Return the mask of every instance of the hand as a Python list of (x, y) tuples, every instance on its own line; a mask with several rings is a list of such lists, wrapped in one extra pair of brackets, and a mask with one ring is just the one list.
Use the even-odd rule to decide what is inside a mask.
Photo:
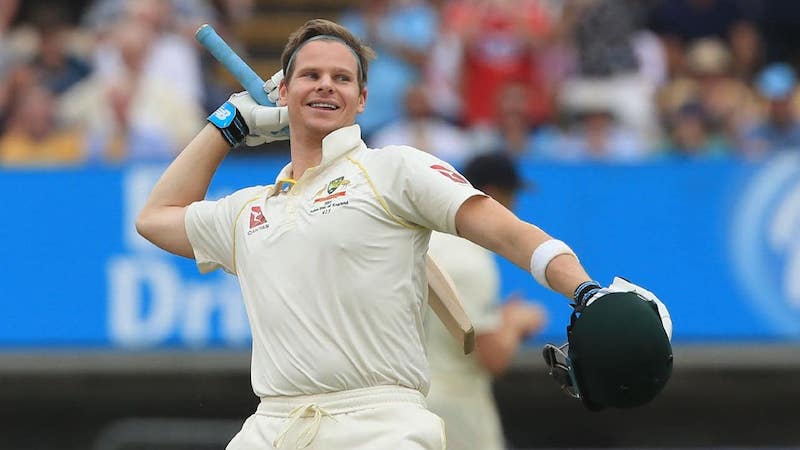
[(246, 92), (241, 92), (232, 95), (228, 100), (241, 114), (245, 121), (250, 132), (245, 139), (246, 145), (252, 146), (275, 141), (285, 140), (289, 139), (288, 124), (288, 109), (284, 106), (264, 106), (260, 105)]
[(246, 91), (231, 95), (230, 99), (207, 118), (210, 122), (220, 129), (225, 139), (233, 146), (243, 141), (248, 147), (270, 142), (289, 139), (288, 126), (288, 111), (287, 107), (266, 106), (258, 105)]
[(510, 326), (519, 331), (522, 337), (527, 337), (541, 330), (546, 322), (546, 311), (539, 305), (530, 303), (516, 296), (511, 296), (503, 305), (501, 311), (503, 319), (503, 323)]
[(615, 277), (611, 285), (605, 288), (601, 288), (591, 293), (590, 297), (586, 301), (584, 307), (588, 306), (595, 301), (606, 294), (618, 292), (633, 292), (639, 295), (645, 299), (653, 302), (657, 307), (665, 332), (670, 340), (672, 335), (672, 322), (669, 312), (664, 304), (651, 292), (620, 277)]

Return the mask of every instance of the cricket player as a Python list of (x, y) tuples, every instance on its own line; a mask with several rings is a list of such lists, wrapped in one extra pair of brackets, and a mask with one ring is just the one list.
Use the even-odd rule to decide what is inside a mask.
[[(340, 25), (319, 19), (307, 22), (290, 36), (281, 58), (284, 77), (278, 84), (278, 107), (259, 106), (247, 93), (235, 94), (208, 118), (209, 122), (166, 169), (137, 218), (138, 233), (166, 251), (194, 259), (202, 273), (219, 268), (238, 277), (253, 337), (251, 384), (261, 403), (228, 445), (229, 450), (275, 449), (362, 450), (443, 450), (446, 444), (442, 420), (427, 409), (425, 398), (430, 382), (423, 338), (423, 318), (427, 292), (425, 262), (431, 230), (460, 235), (507, 258), (532, 273), (539, 282), (573, 299), (601, 289), (586, 273), (569, 247), (532, 225), (521, 221), (498, 203), (474, 188), (447, 163), (425, 152), (401, 145), (372, 150), (363, 143), (355, 118), (367, 103), (367, 71), (373, 52)], [(244, 188), (217, 201), (204, 200), (213, 174), (232, 147), (289, 138), (291, 161), (269, 184)]]
[[(522, 340), (542, 328), (545, 322), (545, 313), (541, 307), (515, 297), (499, 306), (500, 275), (494, 257), (491, 252), (469, 241), (450, 234), (434, 232), (431, 237), (429, 251), (453, 280), (460, 299), (476, 330), (476, 348), (473, 354), (465, 357), (462, 349), (447, 332), (443, 325), (433, 315), (425, 322), (432, 383), (427, 399), (430, 409), (445, 420), (448, 450), (499, 450), (504, 448), (504, 435), (492, 392), (492, 378), (505, 372)], [(500, 152), (475, 157), (466, 164), (462, 173), (472, 185), (487, 194), (507, 208), (512, 210), (516, 192), (523, 184), (513, 161)]]

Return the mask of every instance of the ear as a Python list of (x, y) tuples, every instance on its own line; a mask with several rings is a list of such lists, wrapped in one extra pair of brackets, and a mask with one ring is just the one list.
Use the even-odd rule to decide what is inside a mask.
[(367, 96), (368, 92), (366, 87), (364, 87), (361, 91), (359, 98), (357, 112), (360, 113), (364, 111), (366, 106)]
[(281, 80), (278, 88), (279, 92), (279, 98), (277, 102), (277, 106), (285, 106), (288, 104), (287, 95), (288, 87), (286, 83), (286, 79), (285, 78)]

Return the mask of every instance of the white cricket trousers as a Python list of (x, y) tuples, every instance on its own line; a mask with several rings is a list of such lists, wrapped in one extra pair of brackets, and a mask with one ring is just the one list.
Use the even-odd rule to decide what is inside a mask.
[(324, 394), (290, 397), (263, 397), (255, 413), (245, 421), (242, 428), (227, 446), (225, 450), (301, 450), (446, 450), (444, 423), (439, 417), (427, 409), (424, 396), (418, 391), (397, 386), (381, 386)]

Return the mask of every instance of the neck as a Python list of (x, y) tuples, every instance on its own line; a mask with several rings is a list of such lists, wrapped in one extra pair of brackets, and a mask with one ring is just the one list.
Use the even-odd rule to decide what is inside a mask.
[(309, 168), (317, 166), (321, 163), (322, 157), (322, 140), (323, 136), (298, 135), (290, 130), (290, 138), (291, 145), (290, 149), (292, 168), (292, 178), (296, 180), (300, 179), (306, 170)]

